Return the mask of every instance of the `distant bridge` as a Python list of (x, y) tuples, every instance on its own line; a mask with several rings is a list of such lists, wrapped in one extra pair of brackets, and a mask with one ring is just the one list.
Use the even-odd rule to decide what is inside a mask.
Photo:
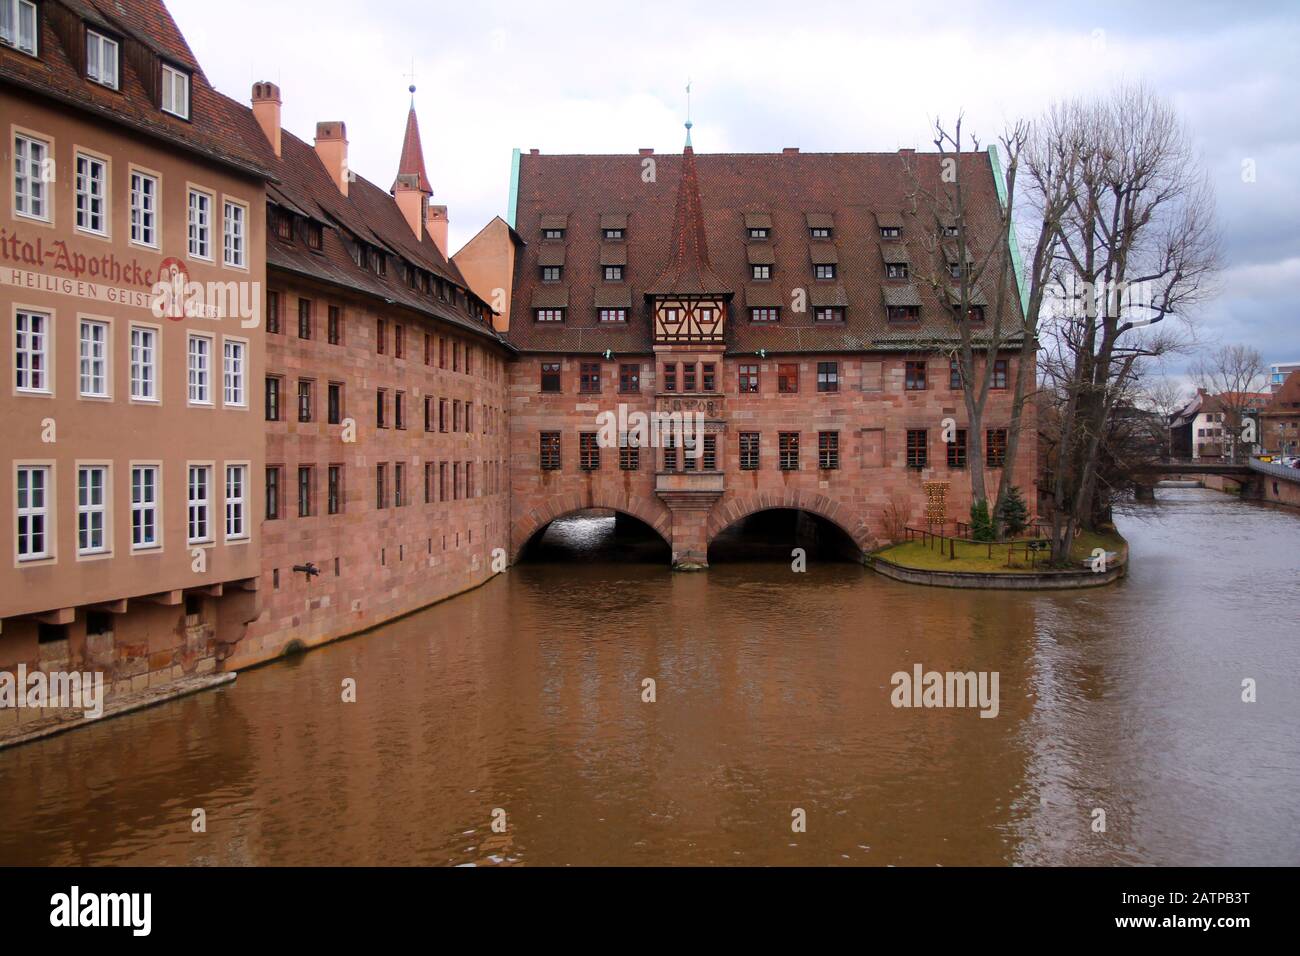
[(1268, 498), (1290, 502), (1291, 497), (1300, 497), (1300, 490), (1283, 493), (1273, 486), (1271, 496), (1265, 485), (1264, 476), (1300, 485), (1300, 470), (1278, 464), (1262, 462), (1253, 458), (1245, 462), (1237, 463), (1206, 459), (1172, 459), (1154, 462), (1142, 466), (1135, 482), (1135, 495), (1140, 500), (1153, 500), (1155, 482), (1162, 477), (1216, 475), (1238, 483), (1244, 497)]

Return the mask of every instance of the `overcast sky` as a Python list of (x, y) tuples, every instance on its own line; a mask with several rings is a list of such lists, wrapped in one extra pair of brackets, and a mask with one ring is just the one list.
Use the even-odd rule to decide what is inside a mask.
[[(554, 152), (680, 151), (687, 77), (691, 78), (696, 151), (775, 151), (791, 145), (806, 151), (879, 151), (930, 147), (929, 122), (965, 112), (965, 128), (992, 142), (1010, 119), (1035, 116), (1052, 99), (1109, 89), (1118, 80), (1145, 80), (1177, 106), (1193, 133), (1216, 187), (1226, 253), (1221, 295), (1198, 315), (1198, 335), (1206, 342), (1244, 342), (1259, 348), (1266, 361), (1300, 361), (1300, 188), (1300, 10), (1292, 3), (1212, 4), (1189, 0), (1166, 4), (930, 3), (706, 2), (492, 3), (431, 4), (407, 0), (313, 0), (169, 0), (169, 6), (213, 84), (246, 103), (252, 82), (268, 78), (282, 87), (285, 127), (310, 142), (317, 120), (346, 121), (352, 169), (386, 188), (395, 176), (413, 69), (424, 151), (437, 202), (449, 205), (454, 250), (494, 215), (505, 214), (513, 147)], [(1243, 160), (1254, 160), (1255, 182), (1243, 182)]]

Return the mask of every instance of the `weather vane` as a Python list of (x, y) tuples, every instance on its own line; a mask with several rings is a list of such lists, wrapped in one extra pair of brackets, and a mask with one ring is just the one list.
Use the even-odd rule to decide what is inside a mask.
[(687, 132), (686, 139), (686, 146), (691, 148), (691, 130), (693, 126), (691, 119), (691, 103), (690, 99), (691, 91), (691, 80), (688, 76), (688, 81), (685, 88), (687, 102), (685, 127)]

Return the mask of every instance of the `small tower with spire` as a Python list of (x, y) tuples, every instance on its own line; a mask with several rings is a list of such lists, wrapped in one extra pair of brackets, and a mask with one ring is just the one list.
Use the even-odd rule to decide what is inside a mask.
[(409, 89), (411, 100), (397, 176), (391, 191), (408, 224), (417, 238), (422, 240), (426, 221), (428, 217), (428, 203), (433, 191), (426, 172), (418, 123), (414, 104), (415, 84), (410, 84)]

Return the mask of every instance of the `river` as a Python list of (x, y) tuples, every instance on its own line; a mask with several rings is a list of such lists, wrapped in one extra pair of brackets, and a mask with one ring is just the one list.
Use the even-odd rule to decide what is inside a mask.
[[(1030, 594), (938, 590), (891, 582), (853, 564), (812, 561), (803, 574), (772, 560), (717, 564), (704, 574), (675, 574), (659, 563), (554, 560), (570, 547), (600, 550), (612, 533), (613, 519), (577, 521), (553, 530), (546, 562), (520, 564), (482, 588), (366, 634), (241, 675), (234, 684), (0, 753), (0, 864), (792, 864), (796, 865), (1169, 864), (1300, 864), (1300, 515), (1202, 490), (1160, 490), (1157, 503), (1128, 505), (1116, 518), (1131, 544), (1132, 573), (1117, 585), (1092, 591)], [(894, 708), (891, 674), (924, 670), (998, 672), (999, 710), (991, 719), (970, 708)], [(1242, 702), (1242, 681), (1257, 682), (1257, 701)], [(344, 680), (356, 681), (356, 702), (343, 702)], [(198, 808), (206, 831), (193, 832)]]

